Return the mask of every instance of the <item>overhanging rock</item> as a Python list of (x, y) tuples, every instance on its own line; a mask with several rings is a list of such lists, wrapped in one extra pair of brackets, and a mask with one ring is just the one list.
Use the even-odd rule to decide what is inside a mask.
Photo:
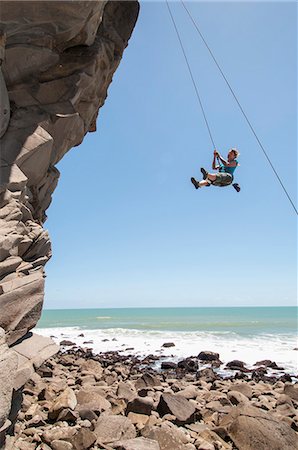
[(9, 350), (7, 344), (12, 346), (21, 339), (35, 326), (41, 315), (44, 293), (45, 265), (51, 256), (51, 243), (48, 233), (43, 227), (53, 192), (58, 182), (59, 172), (55, 166), (72, 147), (80, 144), (88, 131), (95, 131), (99, 108), (104, 104), (113, 75), (119, 64), (137, 19), (139, 8), (138, 1), (65, 0), (55, 1), (10, 1), (1, 1), (0, 16), (0, 91), (1, 95), (0, 116), (0, 328), (0, 393), (0, 437), (9, 426), (8, 416), (12, 394), (30, 377), (34, 368), (57, 350), (56, 345), (42, 337), (33, 336), (14, 346), (14, 350)]

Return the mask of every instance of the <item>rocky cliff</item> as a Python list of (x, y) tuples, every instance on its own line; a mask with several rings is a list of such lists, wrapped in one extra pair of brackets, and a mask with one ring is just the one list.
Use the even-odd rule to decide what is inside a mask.
[[(51, 243), (48, 233), (43, 227), (51, 197), (59, 179), (59, 172), (55, 166), (68, 150), (82, 142), (87, 132), (96, 130), (96, 120), (99, 108), (103, 105), (107, 96), (107, 90), (133, 30), (138, 15), (139, 5), (137, 1), (59, 1), (1, 1), (0, 10), (1, 21), (0, 32), (0, 223), (0, 327), (4, 329), (8, 346), (13, 345), (34, 327), (41, 315), (44, 293), (45, 265), (51, 256)], [(0, 428), (4, 422), (0, 414)], [(5, 359), (9, 351), (5, 346)]]

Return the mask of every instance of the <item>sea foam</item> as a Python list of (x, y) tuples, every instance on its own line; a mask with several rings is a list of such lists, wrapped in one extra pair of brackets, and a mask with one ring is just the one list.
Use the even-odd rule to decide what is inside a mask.
[[(225, 364), (229, 361), (236, 359), (243, 361), (250, 367), (260, 360), (269, 359), (276, 362), (279, 366), (284, 367), (287, 372), (293, 375), (297, 375), (297, 350), (297, 343), (294, 335), (281, 334), (277, 335), (271, 334), (261, 334), (254, 336), (241, 336), (233, 332), (210, 332), (204, 331), (194, 332), (160, 331), (114, 328), (89, 330), (78, 327), (64, 327), (60, 328), (36, 328), (34, 332), (46, 336), (51, 336), (58, 343), (63, 339), (69, 339), (79, 346), (91, 348), (95, 353), (111, 351), (117, 351), (123, 354), (134, 354), (141, 357), (151, 354), (164, 357), (168, 360), (177, 361), (183, 358), (198, 355), (200, 351), (213, 351), (219, 353), (221, 361)], [(161, 346), (166, 342), (173, 342), (175, 346), (167, 348)], [(84, 336), (79, 336), (82, 332)], [(280, 375), (279, 371), (275, 372)]]

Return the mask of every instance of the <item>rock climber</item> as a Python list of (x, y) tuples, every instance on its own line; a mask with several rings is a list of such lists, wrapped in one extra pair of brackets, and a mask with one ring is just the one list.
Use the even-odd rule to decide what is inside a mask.
[[(218, 170), (218, 173), (209, 173), (203, 168), (201, 168), (201, 172), (203, 176), (203, 180), (199, 181), (192, 177), (191, 180), (196, 189), (211, 185), (216, 186), (222, 187), (231, 185), (233, 182), (234, 177), (233, 176), (235, 170), (238, 165), (237, 157), (239, 156), (239, 151), (235, 148), (231, 148), (228, 153), (226, 161), (215, 148), (214, 152), (212, 166), (212, 170)], [(238, 193), (240, 190), (240, 186), (236, 183), (232, 185), (236, 190)], [(216, 162), (217, 159), (218, 165)]]

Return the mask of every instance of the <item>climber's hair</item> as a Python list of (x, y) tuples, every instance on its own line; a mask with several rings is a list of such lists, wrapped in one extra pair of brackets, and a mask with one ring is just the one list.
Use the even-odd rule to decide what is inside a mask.
[(230, 151), (232, 151), (234, 154), (236, 159), (240, 154), (239, 151), (235, 148), (231, 148)]

